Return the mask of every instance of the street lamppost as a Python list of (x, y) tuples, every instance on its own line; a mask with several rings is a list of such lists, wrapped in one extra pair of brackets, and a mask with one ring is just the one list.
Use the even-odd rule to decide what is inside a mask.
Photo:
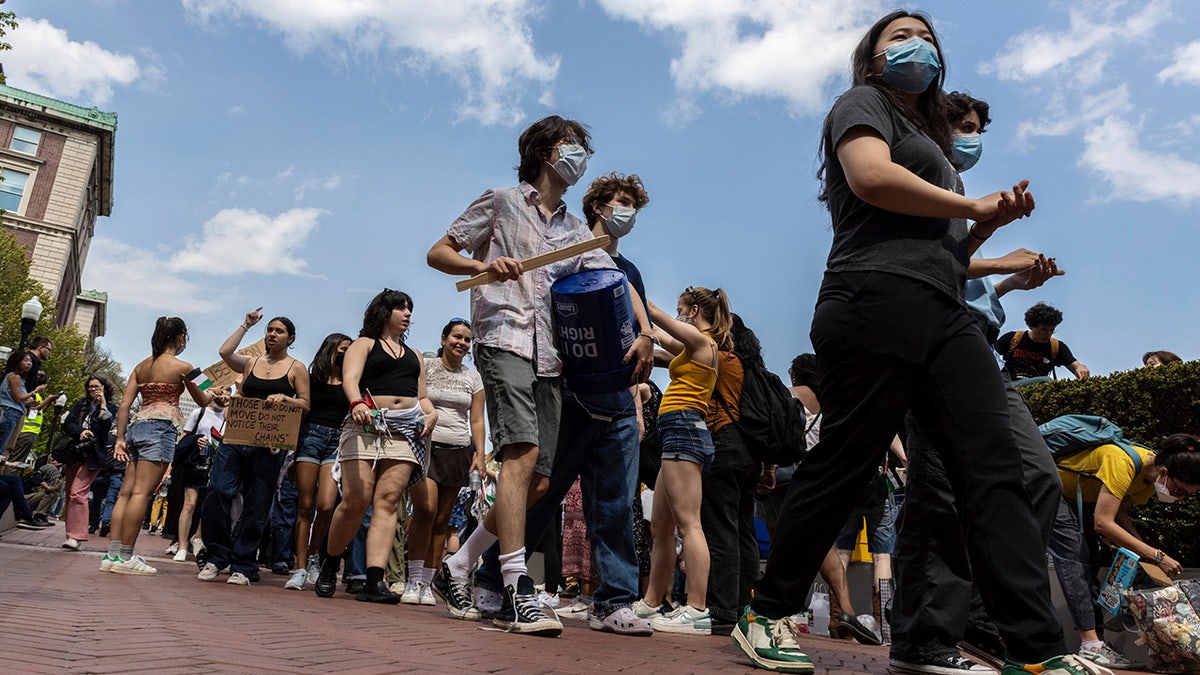
[(34, 329), (37, 322), (41, 317), (43, 311), (43, 307), (36, 295), (22, 305), (22, 312), (20, 324), (20, 341), (17, 351), (20, 352), (24, 350), (28, 340)]

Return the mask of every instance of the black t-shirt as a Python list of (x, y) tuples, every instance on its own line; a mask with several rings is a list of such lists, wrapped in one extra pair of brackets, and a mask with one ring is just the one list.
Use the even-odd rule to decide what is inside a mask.
[(640, 271), (635, 264), (622, 255), (619, 254), (612, 257), (616, 265), (626, 276), (628, 281), (641, 298), (647, 315), (649, 317), (649, 312), (645, 289)]
[(1005, 368), (1014, 380), (1049, 375), (1054, 367), (1069, 365), (1077, 360), (1067, 345), (1060, 341), (1057, 357), (1052, 359), (1052, 342), (1040, 343), (1034, 341), (1026, 331), (1014, 349), (1012, 343), (1016, 331), (1011, 331), (999, 337), (995, 345), (997, 352), (1001, 354), (1005, 361)]
[(912, 278), (931, 285), (960, 303), (968, 262), (966, 220), (907, 216), (873, 206), (858, 198), (850, 188), (836, 153), (836, 145), (851, 128), (864, 126), (875, 130), (890, 147), (892, 160), (931, 184), (962, 194), (962, 185), (957, 173), (937, 144), (918, 129), (893, 107), (883, 92), (871, 86), (857, 86), (846, 92), (837, 100), (826, 119), (823, 143), (826, 163), (825, 178), (834, 236), (827, 264), (828, 272), (880, 271)]

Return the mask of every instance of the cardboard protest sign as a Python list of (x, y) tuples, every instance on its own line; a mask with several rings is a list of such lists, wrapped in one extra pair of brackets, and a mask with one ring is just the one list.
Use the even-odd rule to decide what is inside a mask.
[[(212, 384), (200, 388), (205, 389), (213, 387), (219, 389), (226, 389), (235, 383), (238, 374), (234, 372), (221, 360), (204, 369), (203, 373)], [(251, 358), (264, 356), (266, 351), (264, 338), (238, 351), (237, 353)]]
[(295, 450), (298, 440), (303, 411), (301, 406), (289, 403), (275, 403), (256, 398), (234, 397), (225, 411), (225, 426), (223, 438), (224, 443), (270, 448), (279, 448), (289, 450)]

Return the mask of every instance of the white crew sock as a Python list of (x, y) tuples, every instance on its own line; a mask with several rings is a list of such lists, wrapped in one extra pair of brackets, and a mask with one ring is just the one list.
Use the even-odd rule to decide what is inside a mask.
[(509, 554), (501, 554), (499, 557), (503, 582), (506, 588), (510, 586), (516, 588), (518, 579), (522, 575), (527, 573), (525, 554), (525, 548), (523, 547)]
[(461, 544), (460, 550), (447, 560), (447, 565), (452, 575), (459, 578), (467, 577), (476, 563), (492, 544), (498, 541), (498, 536), (490, 532), (480, 524), (472, 533), (465, 542)]
[(406, 582), (410, 583), (422, 580), (422, 571), (424, 567), (424, 560), (408, 560), (407, 567)]

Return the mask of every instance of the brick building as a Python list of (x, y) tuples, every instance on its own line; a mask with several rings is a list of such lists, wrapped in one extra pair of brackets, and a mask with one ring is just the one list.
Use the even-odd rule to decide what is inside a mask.
[(30, 276), (40, 282), (56, 299), (58, 325), (73, 323), (91, 339), (105, 334), (106, 293), (82, 290), (81, 278), (98, 216), (111, 215), (113, 187), (113, 156), (117, 114), (86, 108), (0, 84), (0, 224), (25, 247), (31, 263)]

